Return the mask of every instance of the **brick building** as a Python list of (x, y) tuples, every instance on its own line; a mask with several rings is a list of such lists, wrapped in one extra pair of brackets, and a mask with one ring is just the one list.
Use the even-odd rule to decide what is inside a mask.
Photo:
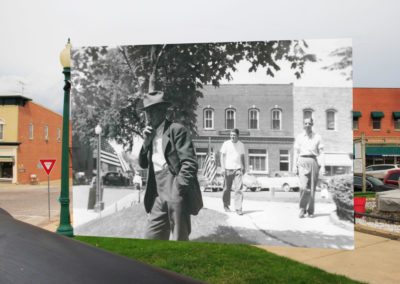
[(241, 132), (240, 139), (245, 145), (247, 167), (258, 175), (270, 174), (276, 171), (292, 171), (294, 137), (303, 130), (303, 118), (307, 116), (313, 117), (315, 121), (314, 130), (323, 137), (325, 148), (325, 162), (327, 174), (331, 175), (351, 172), (352, 168), (352, 105), (352, 88), (304, 87), (295, 87), (291, 84), (267, 84), (251, 85), (243, 84), (233, 85), (222, 85), (218, 88), (207, 86), (202, 90), (204, 97), (200, 99), (197, 111), (197, 118), (198, 136), (194, 140), (200, 168), (207, 153), (209, 140), (214, 152), (218, 152), (225, 140), (229, 139), (229, 129), (238, 128)]
[(314, 125), (313, 129), (316, 133), (320, 134), (323, 140), (325, 157), (325, 164), (327, 175), (331, 175), (351, 172), (352, 168), (353, 139), (352, 126), (352, 110), (353, 106), (352, 99), (352, 95), (353, 89), (344, 87), (294, 87), (294, 136), (303, 131), (303, 119), (306, 117), (312, 117), (314, 121)]
[[(198, 100), (197, 117), (198, 136), (194, 140), (200, 168), (208, 151), (209, 140), (212, 149), (215, 153), (219, 152), (223, 142), (229, 139), (230, 129), (236, 128), (240, 129), (240, 140), (245, 144), (247, 168), (257, 175), (264, 175), (276, 171), (288, 171), (290, 167), (294, 139), (293, 132), (293, 84), (259, 84), (255, 85), (237, 84), (223, 85), (217, 88), (210, 86), (205, 86), (202, 90), (204, 97)], [(217, 164), (219, 159), (217, 154)]]
[(366, 165), (379, 164), (389, 164), (400, 163), (400, 89), (392, 88), (354, 88), (353, 134), (354, 139), (360, 139), (363, 132), (366, 138)]
[(50, 180), (57, 180), (61, 178), (61, 152), (62, 130), (62, 115), (56, 113), (42, 106), (31, 101), (31, 99), (18, 95), (2, 95), (0, 98), (0, 181), (4, 182), (21, 183), (29, 183), (31, 180), (31, 175), (35, 175), (39, 181), (43, 181), (47, 180), (47, 176), (44, 170), (38, 167), (39, 159), (56, 159), (56, 163), (50, 175)]

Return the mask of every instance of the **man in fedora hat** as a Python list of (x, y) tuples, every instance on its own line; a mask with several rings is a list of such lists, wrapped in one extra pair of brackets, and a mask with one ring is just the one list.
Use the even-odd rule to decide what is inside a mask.
[(160, 91), (155, 91), (143, 95), (143, 106), (146, 116), (146, 126), (143, 132), (144, 141), (139, 156), (139, 163), (142, 168), (148, 168), (148, 177), (144, 203), (148, 217), (145, 234), (145, 238), (168, 240), (172, 233), (172, 240), (188, 241), (191, 230), (190, 215), (196, 215), (203, 205), (197, 174), (198, 165), (192, 141), (186, 128), (178, 123), (173, 123), (166, 119), (167, 108), (171, 104), (164, 99), (164, 93)]

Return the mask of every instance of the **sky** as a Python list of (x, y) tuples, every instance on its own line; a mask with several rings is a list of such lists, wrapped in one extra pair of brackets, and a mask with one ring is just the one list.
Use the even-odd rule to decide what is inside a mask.
[[(314, 39), (349, 39), (353, 47), (353, 87), (400, 88), (400, 77), (397, 72), (400, 65), (400, 18), (397, 13), (400, 9), (400, 0), (288, 0), (274, 1), (250, 0), (246, 1), (230, 0), (214, 0), (126, 1), (120, 0), (106, 1), (96, 0), (76, 1), (38, 0), (34, 1), (2, 0), (0, 4), (0, 94), (22, 94), (57, 112), (62, 113), (63, 95), (63, 79), (62, 68), (59, 61), (59, 54), (70, 37), (73, 46), (168, 43), (306, 39), (310, 41)], [(246, 74), (236, 74), (233, 83), (263, 83), (265, 76), (255, 74), (250, 78), (246, 78)], [(302, 82), (298, 81), (295, 85), (310, 85), (318, 80), (304, 78)], [(313, 66), (308, 73), (322, 76), (319, 67)], [(284, 82), (292, 79), (284, 77), (275, 79)], [(336, 76), (337, 83), (343, 82), (342, 78)]]

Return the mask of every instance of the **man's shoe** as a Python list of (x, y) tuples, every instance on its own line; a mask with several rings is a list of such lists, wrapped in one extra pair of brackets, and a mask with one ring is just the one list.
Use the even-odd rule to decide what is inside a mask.
[(243, 214), (242, 210), (236, 210), (236, 213), (241, 216), (242, 214), (243, 216)]
[(305, 210), (304, 209), (300, 209), (299, 218), (304, 218), (305, 214)]
[(230, 208), (228, 206), (224, 206), (224, 211), (227, 212), (231, 212)]
[(314, 218), (315, 215), (313, 213), (309, 214), (311, 213), (308, 213), (308, 217), (310, 218)]

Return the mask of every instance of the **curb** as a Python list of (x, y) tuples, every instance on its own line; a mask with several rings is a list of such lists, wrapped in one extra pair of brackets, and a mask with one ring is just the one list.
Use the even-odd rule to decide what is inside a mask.
[(358, 232), (364, 233), (377, 236), (386, 238), (388, 239), (400, 241), (400, 233), (392, 232), (379, 229), (373, 228), (366, 226), (358, 224), (355, 224), (354, 226), (354, 230)]
[(346, 221), (339, 219), (339, 218), (336, 213), (336, 210), (329, 215), (329, 217), (330, 221), (335, 225), (344, 229), (348, 231), (353, 231), (354, 229), (354, 224), (351, 222)]

